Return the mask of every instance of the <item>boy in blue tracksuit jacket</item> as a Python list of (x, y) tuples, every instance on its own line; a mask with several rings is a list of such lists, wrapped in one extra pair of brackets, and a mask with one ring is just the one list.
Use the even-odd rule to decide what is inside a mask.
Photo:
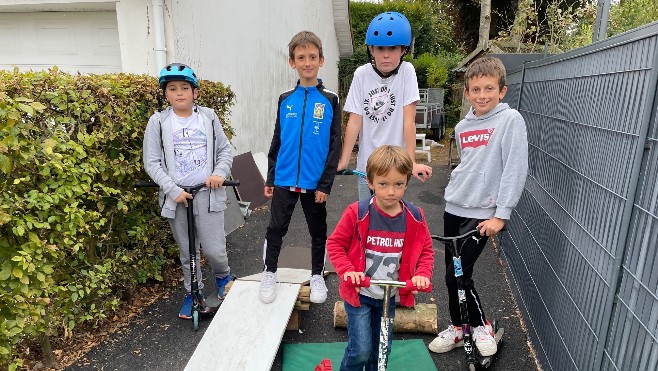
[(272, 198), (270, 223), (267, 229), (264, 251), (264, 269), (259, 295), (263, 303), (272, 303), (276, 296), (276, 275), (278, 258), (297, 200), (301, 202), (311, 237), (312, 259), (311, 291), (310, 300), (316, 303), (323, 303), (328, 295), (323, 275), (326, 256), (325, 244), (327, 239), (326, 200), (331, 190), (341, 150), (341, 112), (338, 96), (325, 88), (318, 77), (318, 72), (324, 61), (321, 41), (313, 32), (303, 31), (295, 35), (289, 44), (289, 64), (299, 75), (297, 86), (279, 96), (275, 128), (268, 156), (268, 173), (264, 189), (265, 196)]

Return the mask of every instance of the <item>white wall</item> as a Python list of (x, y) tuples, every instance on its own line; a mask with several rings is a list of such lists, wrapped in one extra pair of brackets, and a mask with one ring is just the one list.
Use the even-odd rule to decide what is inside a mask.
[(294, 34), (302, 30), (308, 30), (317, 34), (323, 42), (325, 62), (319, 74), (328, 89), (337, 91), (338, 72), (337, 63), (339, 58), (331, 0), (276, 0), (237, 0), (219, 1), (205, 0), (195, 7), (189, 7), (186, 1), (168, 1), (168, 11), (173, 23), (175, 51), (169, 50), (168, 57), (192, 64), (201, 78), (226, 83), (236, 94), (236, 105), (232, 108), (231, 123), (237, 134), (232, 141), (237, 154), (247, 152), (266, 152), (269, 147), (276, 117), (276, 104), (279, 94), (293, 87), (297, 79), (297, 74), (288, 64), (288, 50), (287, 45)]

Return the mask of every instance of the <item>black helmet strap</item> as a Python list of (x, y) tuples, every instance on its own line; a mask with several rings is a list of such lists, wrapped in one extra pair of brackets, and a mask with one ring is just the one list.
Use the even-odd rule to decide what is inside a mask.
[(399, 69), (408, 50), (408, 47), (403, 46), (403, 52), (400, 58), (400, 62), (397, 67), (393, 70), (386, 74), (382, 73), (381, 71), (377, 69), (375, 59), (372, 55), (370, 51), (370, 47), (368, 46), (366, 48), (367, 50), (367, 54), (370, 61), (371, 65), (376, 73), (381, 77), (383, 78), (387, 78), (393, 75), (398, 73)]

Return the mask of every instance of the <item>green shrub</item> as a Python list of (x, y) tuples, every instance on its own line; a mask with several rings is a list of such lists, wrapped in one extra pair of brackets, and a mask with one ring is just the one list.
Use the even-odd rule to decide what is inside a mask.
[[(15, 369), (23, 364), (18, 345), (46, 339), (44, 357), (48, 359), (49, 337), (70, 334), (81, 323), (93, 324), (111, 315), (138, 284), (151, 280), (162, 280), (163, 267), (175, 257), (166, 222), (160, 219), (154, 190), (133, 190), (134, 181), (147, 179), (142, 167), (141, 153), (143, 134), (148, 119), (157, 107), (158, 84), (156, 78), (144, 75), (119, 74), (97, 75), (69, 75), (54, 68), (46, 72), (0, 71), (0, 214), (0, 368)], [(234, 133), (225, 117), (234, 101), (234, 93), (220, 83), (201, 81), (202, 92), (199, 103), (216, 109), (229, 138)]]

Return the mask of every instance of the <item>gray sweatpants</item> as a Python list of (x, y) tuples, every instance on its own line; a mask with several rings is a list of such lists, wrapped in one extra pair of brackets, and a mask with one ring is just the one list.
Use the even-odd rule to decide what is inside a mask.
[[(195, 234), (197, 277), (199, 290), (203, 290), (202, 274), (200, 264), (200, 246), (203, 246), (203, 254), (210, 265), (215, 278), (224, 278), (230, 274), (226, 249), (226, 239), (224, 231), (224, 211), (216, 212), (208, 212), (209, 200), (208, 191), (201, 191), (194, 197)], [(187, 217), (187, 210), (183, 203), (178, 203), (176, 210), (175, 218), (168, 220), (179, 249), (180, 259), (184, 277), (184, 286), (187, 292), (191, 292), (191, 277)]]

